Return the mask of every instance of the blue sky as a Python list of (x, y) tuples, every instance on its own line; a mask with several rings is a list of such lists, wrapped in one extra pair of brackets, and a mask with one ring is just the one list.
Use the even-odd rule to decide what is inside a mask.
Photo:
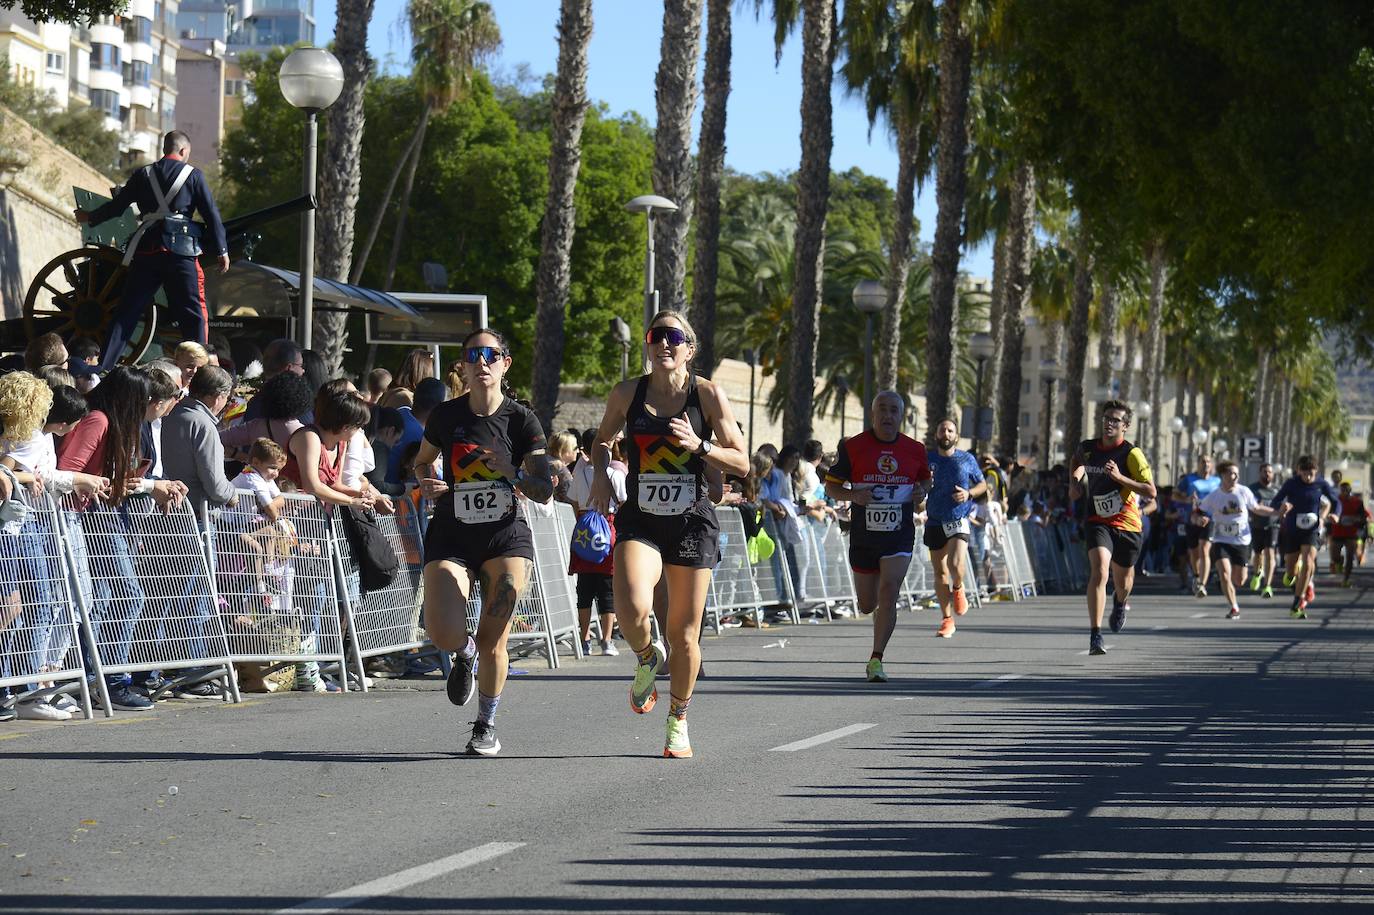
[[(771, 25), (737, 9), (733, 20), (732, 91), (727, 113), (727, 165), (744, 173), (796, 170), (800, 156), (800, 34), (793, 35), (785, 46), (781, 61), (775, 68)], [(614, 113), (636, 110), (652, 124), (655, 110), (654, 87), (661, 32), (662, 4), (651, 0), (594, 0), (594, 29), (589, 62), (589, 95), (595, 100), (605, 102)], [(523, 64), (538, 76), (556, 70), (559, 0), (493, 0), (504, 44), (492, 68), (497, 75), (514, 75)], [(884, 124), (880, 121), (870, 136), (862, 101), (834, 89), (832, 169), (840, 172), (854, 166), (894, 183), (898, 160)], [(388, 70), (408, 70), (409, 41), (400, 25), (405, 7), (403, 0), (377, 0), (369, 35), (369, 50)], [(920, 238), (929, 244), (935, 224), (934, 180), (930, 180), (917, 204)], [(976, 276), (991, 276), (991, 248), (986, 246), (967, 255), (962, 268)], [(318, 34), (323, 41), (332, 36), (336, 18), (329, 0), (317, 4)]]

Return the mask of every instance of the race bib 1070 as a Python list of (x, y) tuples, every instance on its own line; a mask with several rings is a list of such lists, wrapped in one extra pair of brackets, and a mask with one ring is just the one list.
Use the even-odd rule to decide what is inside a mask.
[(865, 509), (865, 529), (872, 532), (891, 532), (899, 530), (902, 525), (902, 504), (870, 503)]

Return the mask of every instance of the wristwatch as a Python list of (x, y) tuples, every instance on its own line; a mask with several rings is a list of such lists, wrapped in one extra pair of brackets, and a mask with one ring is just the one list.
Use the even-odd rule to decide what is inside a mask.
[(708, 456), (713, 447), (710, 441), (702, 439), (700, 444), (696, 452), (696, 454), (702, 457)]

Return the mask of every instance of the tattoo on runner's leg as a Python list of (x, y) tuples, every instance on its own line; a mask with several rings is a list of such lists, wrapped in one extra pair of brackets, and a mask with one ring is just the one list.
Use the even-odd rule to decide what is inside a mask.
[(491, 614), (495, 619), (508, 620), (513, 614), (518, 597), (518, 593), (515, 587), (515, 577), (509, 572), (502, 572), (495, 588), (495, 593), (490, 605)]

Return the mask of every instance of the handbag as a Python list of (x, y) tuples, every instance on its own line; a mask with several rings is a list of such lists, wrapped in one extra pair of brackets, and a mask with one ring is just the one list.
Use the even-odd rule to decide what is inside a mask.
[(399, 561), (389, 541), (376, 522), (376, 514), (370, 509), (363, 509), (351, 506), (344, 506), (341, 518), (345, 536), (355, 561), (359, 569), (360, 587), (363, 594), (387, 588), (394, 580), (399, 569)]
[(767, 532), (760, 526), (756, 535), (748, 539), (746, 545), (750, 563), (755, 564), (769, 560), (776, 551), (776, 544)]

